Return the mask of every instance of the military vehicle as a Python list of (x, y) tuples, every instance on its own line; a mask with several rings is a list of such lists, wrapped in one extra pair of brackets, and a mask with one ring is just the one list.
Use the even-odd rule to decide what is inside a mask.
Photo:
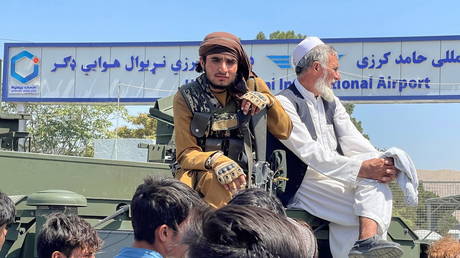
[[(133, 233), (130, 220), (129, 207), (131, 197), (137, 185), (141, 183), (143, 178), (148, 175), (171, 177), (170, 164), (175, 154), (172, 139), (173, 124), (171, 98), (166, 98), (155, 102), (149, 113), (158, 120), (157, 141), (155, 145), (140, 145), (141, 148), (149, 148), (148, 163), (107, 160), (78, 157), (59, 156), (15, 151), (19, 148), (18, 140), (29, 138), (27, 133), (18, 131), (18, 120), (29, 118), (24, 115), (0, 115), (0, 139), (2, 148), (10, 151), (0, 150), (0, 163), (2, 167), (0, 189), (9, 194), (14, 201), (17, 209), (16, 221), (9, 229), (4, 246), (0, 252), (0, 257), (15, 258), (29, 258), (36, 257), (36, 237), (48, 214), (58, 211), (77, 214), (94, 226), (105, 243), (97, 257), (113, 257), (124, 246), (129, 246), (133, 240)], [(388, 233), (389, 240), (400, 243), (404, 251), (404, 257), (426, 257), (427, 243), (418, 239), (417, 235), (399, 218), (393, 217)], [(275, 187), (283, 187), (283, 182), (274, 180), (285, 175), (282, 153), (269, 162), (260, 159), (259, 167), (254, 169), (253, 186), (262, 187), (270, 191)], [(287, 210), (289, 216), (304, 220), (312, 226), (318, 239), (320, 252), (320, 257), (331, 257), (328, 242), (328, 223), (301, 210)]]

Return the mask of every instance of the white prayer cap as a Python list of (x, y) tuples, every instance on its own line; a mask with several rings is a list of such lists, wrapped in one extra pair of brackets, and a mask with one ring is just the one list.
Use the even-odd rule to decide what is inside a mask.
[(317, 46), (325, 43), (321, 41), (318, 37), (311, 36), (313, 37), (307, 37), (296, 46), (293, 52), (293, 62), (294, 66), (298, 66), (297, 65), (302, 58), (312, 49)]

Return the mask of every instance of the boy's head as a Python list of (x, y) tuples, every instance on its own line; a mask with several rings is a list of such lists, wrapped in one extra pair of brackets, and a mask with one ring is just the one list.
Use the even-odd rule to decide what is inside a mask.
[(49, 216), (38, 236), (37, 243), (38, 258), (68, 258), (95, 257), (95, 253), (102, 247), (102, 241), (97, 235), (96, 231), (92, 228), (90, 224), (76, 215), (68, 215), (61, 213), (56, 213)]
[(270, 194), (266, 191), (262, 189), (258, 188), (249, 188), (239, 192), (230, 200), (229, 204), (238, 205), (254, 206), (267, 209), (272, 211), (277, 214), (282, 216), (286, 216), (285, 210), (280, 200), (275, 196)]
[(8, 226), (11, 224), (15, 221), (15, 206), (12, 200), (5, 194), (1, 192), (0, 193), (0, 250), (2, 247), (8, 230)]
[(205, 209), (207, 206), (195, 190), (175, 179), (157, 179), (150, 177), (145, 179), (143, 184), (139, 185), (132, 199), (131, 206), (133, 228), (135, 241), (140, 242), (152, 249), (160, 253), (164, 256), (180, 256), (185, 252), (186, 248), (181, 242), (183, 235), (188, 229), (188, 220), (194, 212)]

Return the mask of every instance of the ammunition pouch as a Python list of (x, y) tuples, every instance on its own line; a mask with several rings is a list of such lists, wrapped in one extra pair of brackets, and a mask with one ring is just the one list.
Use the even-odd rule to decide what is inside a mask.
[(216, 151), (221, 151), (225, 153), (224, 149), (223, 148), (223, 143), (224, 139), (214, 138), (213, 138), (209, 137), (211, 138), (206, 138), (205, 143), (204, 150), (205, 152)]
[(194, 111), (192, 120), (190, 126), (191, 132), (195, 137), (200, 138), (204, 136), (206, 134), (212, 113), (206, 112), (195, 112)]
[(246, 154), (244, 152), (244, 143), (242, 139), (234, 138), (210, 138), (205, 139), (205, 145), (204, 152), (215, 151), (223, 151), (226, 156), (235, 161), (244, 169), (247, 170), (248, 162)]

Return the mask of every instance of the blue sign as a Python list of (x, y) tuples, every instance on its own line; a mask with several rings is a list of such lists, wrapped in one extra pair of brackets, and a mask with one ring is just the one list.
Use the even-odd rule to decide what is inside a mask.
[[(45, 103), (68, 102), (105, 102), (150, 103), (154, 100), (174, 94), (179, 86), (192, 81), (199, 75), (196, 71), (199, 57), (198, 52), (200, 42), (186, 42), (82, 43), (6, 43), (4, 56), (2, 100), (12, 102), (38, 102)], [(338, 51), (339, 69), (342, 76), (333, 86), (335, 94), (343, 100), (360, 101), (451, 101), (460, 99), (460, 82), (457, 73), (460, 63), (460, 36), (442, 36), (438, 37), (424, 37), (324, 39), (327, 44), (331, 44)], [(255, 73), (266, 82), (267, 86), (275, 93), (290, 86), (297, 76), (293, 68), (291, 50), (301, 39), (290, 40), (264, 40), (242, 41)]]
[[(11, 58), (11, 76), (22, 83), (26, 83), (38, 76), (39, 72), (39, 67), (38, 62), (39, 64), (39, 59), (28, 51), (24, 50), (19, 53)], [(17, 73), (16, 68), (17, 63), (24, 58), (28, 59), (35, 64), (33, 66), (33, 71), (29, 74), (25, 76), (20, 75), (22, 74)]]

